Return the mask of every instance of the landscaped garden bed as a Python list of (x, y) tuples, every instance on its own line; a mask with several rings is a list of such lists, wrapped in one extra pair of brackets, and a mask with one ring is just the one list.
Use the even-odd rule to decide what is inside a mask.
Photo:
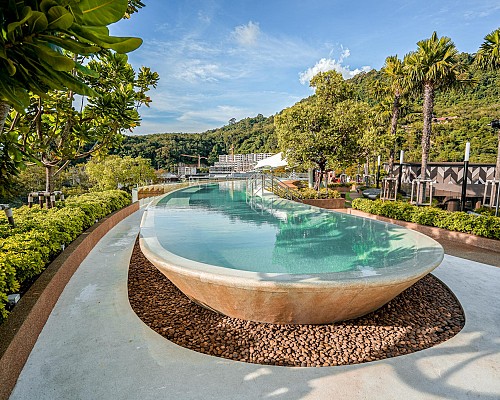
[[(296, 181), (291, 185), (287, 185), (287, 187), (274, 187), (273, 191), (277, 195), (284, 198), (292, 198), (305, 204), (328, 209), (337, 209), (345, 207), (345, 199), (338, 190), (330, 188), (322, 188), (318, 191), (317, 189), (309, 188), (304, 182)], [(347, 187), (343, 186), (340, 188), (344, 189)]]
[(418, 207), (406, 202), (398, 201), (394, 202), (377, 200), (373, 201), (372, 200), (359, 198), (352, 201), (352, 208), (364, 212), (402, 221), (459, 232), (471, 234), (491, 239), (500, 240), (500, 217), (470, 214), (463, 212), (453, 212), (447, 211), (434, 207)]
[(83, 232), (97, 221), (109, 214), (130, 204), (130, 196), (125, 192), (116, 190), (86, 194), (69, 198), (63, 202), (59, 202), (55, 208), (48, 209), (35, 206), (31, 208), (24, 206), (14, 210), (15, 229), (9, 225), (6, 217), (0, 215), (0, 322), (7, 317), (7, 295), (11, 293), (24, 292), (34, 280), (60, 252)]

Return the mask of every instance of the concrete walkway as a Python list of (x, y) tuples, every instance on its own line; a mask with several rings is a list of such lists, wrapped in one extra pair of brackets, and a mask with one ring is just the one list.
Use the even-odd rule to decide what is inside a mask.
[(296, 368), (265, 366), (236, 362), (204, 355), (175, 345), (148, 328), (133, 312), (128, 302), (127, 291), (128, 265), (142, 212), (137, 212), (112, 229), (92, 251), (74, 275), (59, 299), (20, 376), (10, 399), (72, 399), (288, 399), (500, 399), (500, 304), (498, 294), (500, 283), (500, 268), (447, 255), (435, 274), (451, 288), (461, 302), (466, 314), (466, 324), (462, 332), (447, 342), (420, 352), (387, 360), (344, 367)]

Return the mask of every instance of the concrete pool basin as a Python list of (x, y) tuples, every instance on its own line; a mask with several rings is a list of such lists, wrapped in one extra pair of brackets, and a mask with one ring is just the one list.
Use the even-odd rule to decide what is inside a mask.
[[(264, 217), (266, 224), (262, 223), (263, 208), (247, 210), (244, 217), (239, 210), (237, 218), (223, 206), (224, 202), (211, 193), (211, 200), (202, 201), (204, 189), (188, 191), (182, 189), (178, 195), (170, 194), (156, 202), (145, 211), (141, 226), (140, 245), (145, 256), (173, 283), (187, 296), (200, 305), (232, 317), (255, 321), (284, 324), (323, 324), (359, 317), (379, 308), (438, 266), (443, 259), (443, 249), (438, 243), (424, 235), (396, 226), (323, 210), (308, 206), (291, 204), (287, 201), (274, 198)], [(211, 233), (228, 230), (226, 238), (236, 238), (233, 244), (225, 244), (226, 237), (216, 238), (205, 247), (204, 240), (211, 241)], [(209, 220), (203, 222), (204, 215), (219, 212), (229, 221), (227, 226), (214, 217), (217, 224)], [(324, 254), (341, 253), (341, 259), (333, 258), (326, 263)], [(311, 240), (313, 226), (320, 226), (321, 233)], [(251, 236), (251, 229), (256, 229), (255, 238), (246, 243), (244, 233)], [(260, 217), (260, 225), (250, 221), (253, 212)], [(230, 192), (224, 194), (226, 200), (238, 197)], [(211, 256), (226, 266), (213, 262), (206, 262)], [(239, 193), (239, 207), (243, 210), (245, 206)], [(307, 258), (301, 258), (301, 250), (309, 253)], [(392, 241), (389, 246), (384, 241), (386, 235)], [(364, 238), (372, 247), (356, 240)], [(222, 250), (218, 253), (215, 244), (219, 243)], [(258, 237), (265, 243), (259, 248)], [(219, 190), (227, 191), (227, 187), (221, 186)], [(372, 244), (374, 236), (379, 242)], [(187, 232), (182, 234), (181, 225)], [(270, 271), (261, 270), (270, 266)], [(251, 271), (254, 264), (259, 267)], [(263, 261), (267, 256), (271, 261)], [(329, 267), (328, 262), (337, 267)], [(308, 271), (308, 263), (313, 270)]]

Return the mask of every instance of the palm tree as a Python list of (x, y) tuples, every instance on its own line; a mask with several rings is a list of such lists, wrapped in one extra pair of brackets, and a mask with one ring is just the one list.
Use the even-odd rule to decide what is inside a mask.
[[(405, 88), (403, 64), (401, 60), (396, 56), (390, 56), (386, 58), (385, 63), (381, 71), (386, 79), (387, 84), (386, 89), (392, 98), (391, 128), (390, 132), (392, 140), (394, 141), (396, 137), (398, 120), (401, 112), (401, 98), (405, 93)], [(389, 172), (392, 176), (394, 162), (395, 150), (393, 145), (390, 150), (389, 163)]]
[(476, 52), (474, 63), (479, 67), (486, 70), (495, 70), (500, 69), (500, 28), (497, 28), (496, 30), (485, 36), (484, 41), (477, 53)]
[(417, 42), (418, 50), (409, 53), (405, 56), (403, 69), (405, 73), (405, 82), (410, 90), (417, 92), (423, 92), (424, 101), (423, 106), (422, 157), (421, 170), (420, 179), (426, 179), (427, 162), (430, 149), (430, 142), (432, 131), (432, 121), (435, 91), (438, 89), (445, 90), (459, 86), (467, 82), (472, 82), (465, 75), (466, 69), (465, 65), (460, 61), (458, 51), (450, 38), (446, 37), (438, 38), (435, 31), (430, 38)]
[[(500, 70), (500, 28), (499, 28), (484, 37), (484, 41), (475, 56), (474, 64), (478, 67), (485, 70)], [(495, 174), (495, 179), (500, 180), (500, 129), (498, 129), (498, 147)]]

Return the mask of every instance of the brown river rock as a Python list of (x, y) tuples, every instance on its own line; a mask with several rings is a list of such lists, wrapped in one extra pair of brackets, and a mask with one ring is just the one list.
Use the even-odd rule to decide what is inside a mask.
[(198, 352), (234, 360), (253, 363), (284, 366), (309, 366), (313, 367), (355, 364), (384, 359), (420, 351), (450, 339), (464, 327), (465, 319), (462, 308), (454, 296), (444, 284), (432, 275), (427, 275), (380, 309), (357, 319), (325, 325), (279, 325), (247, 321), (228, 317), (206, 309), (192, 302), (147, 260), (136, 243), (130, 262), (128, 285), (130, 304), (138, 316), (152, 329), (174, 343)]

